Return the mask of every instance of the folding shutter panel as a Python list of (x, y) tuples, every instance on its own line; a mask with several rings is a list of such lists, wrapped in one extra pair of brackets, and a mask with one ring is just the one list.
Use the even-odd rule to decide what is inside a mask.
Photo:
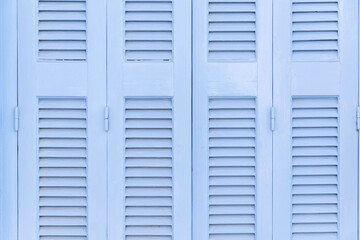
[(20, 118), (19, 135), (19, 194), (19, 219), (18, 230), (20, 240), (51, 240), (58, 239), (71, 240), (106, 239), (106, 141), (102, 118), (105, 105), (106, 71), (106, 29), (105, 6), (88, 0), (48, 0), (26, 1), (19, 0), (19, 86), (19, 114)]
[(271, 22), (272, 16), (271, 9), (272, 1), (250, 1), (236, 0), (228, 1), (208, 0), (194, 1), (194, 63), (194, 113), (193, 125), (194, 137), (193, 149), (194, 173), (193, 239), (209, 239), (213, 240), (240, 239), (271, 239), (272, 228), (271, 223), (271, 165), (272, 145), (270, 125), (270, 111), (272, 99), (271, 92), (272, 86), (271, 77), (272, 59)]
[(127, 0), (123, 1), (109, 0), (108, 5), (108, 76), (109, 82), (108, 95), (109, 117), (110, 121), (109, 130), (109, 210), (109, 240), (122, 239), (127, 240), (144, 239), (191, 239), (191, 233), (191, 44), (191, 2), (174, 0)]
[(354, 1), (332, 0), (334, 1), (294, 0), (286, 2), (276, 0), (274, 7), (274, 34), (275, 38), (274, 67), (274, 104), (278, 115), (274, 137), (274, 238), (281, 240), (290, 239), (294, 240), (331, 239), (357, 239), (357, 149), (356, 110), (358, 95), (358, 61), (357, 26), (357, 18), (358, 3)]
[(18, 162), (16, 160), (18, 155), (17, 148), (17, 132), (14, 131), (14, 120), (12, 114), (17, 103), (17, 63), (18, 59), (17, 52), (17, 1), (0, 1), (0, 28), (2, 32), (0, 39), (0, 74), (1, 82), (0, 99), (1, 105), (0, 109), (1, 113), (1, 125), (0, 150), (1, 154), (0, 163), (0, 182), (0, 212), (1, 216), (0, 221), (0, 238), (5, 239), (17, 239), (17, 204), (13, 204), (17, 202), (17, 166)]

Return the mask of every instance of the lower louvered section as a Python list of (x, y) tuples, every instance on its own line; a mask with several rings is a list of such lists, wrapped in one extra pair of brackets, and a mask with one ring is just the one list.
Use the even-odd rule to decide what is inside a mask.
[(256, 152), (255, 148), (256, 144), (256, 102), (255, 98), (211, 98), (209, 101), (209, 239), (214, 240), (231, 240), (235, 239), (250, 240), (255, 240), (256, 210)]
[(292, 240), (338, 240), (338, 147), (339, 141), (338, 130), (338, 101), (337, 97), (297, 97), (293, 99), (292, 114)]
[(38, 155), (39, 159), (38, 182), (39, 190), (38, 205), (39, 217), (38, 221), (39, 235), (39, 240), (87, 240), (87, 135), (86, 131), (87, 127), (87, 123), (86, 100), (77, 98), (40, 98), (38, 109)]
[(125, 239), (130, 240), (168, 240), (172, 239), (173, 190), (172, 167), (172, 146), (173, 142), (172, 137), (172, 100), (169, 98), (151, 98), (147, 99), (131, 98), (127, 98), (125, 105)]

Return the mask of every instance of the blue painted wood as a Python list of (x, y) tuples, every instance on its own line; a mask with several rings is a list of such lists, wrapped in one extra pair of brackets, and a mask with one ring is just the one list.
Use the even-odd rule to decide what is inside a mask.
[(108, 5), (108, 100), (110, 122), (108, 137), (108, 202), (109, 206), (108, 221), (108, 240), (120, 239), (126, 240), (139, 239), (191, 239), (191, 15), (191, 1), (162, 1), (143, 1), (127, 0), (123, 1), (109, 0)]
[(274, 133), (274, 194), (274, 223), (274, 237), (279, 240), (292, 239), (357, 239), (357, 208), (357, 194), (358, 142), (356, 127), (356, 109), (358, 102), (358, 28), (349, 26), (356, 25), (358, 18), (358, 1), (283, 1), (274, 1), (274, 105), (278, 114), (277, 129)]
[(0, 239), (17, 239), (17, 150), (17, 134), (14, 130), (14, 125), (13, 116), (14, 110), (17, 104), (17, 25), (17, 6), (16, 1), (0, 1), (0, 89)]
[(19, 196), (18, 209), (18, 239), (54, 239), (60, 237), (64, 239), (106, 239), (106, 218), (107, 214), (106, 193), (106, 136), (103, 126), (103, 112), (106, 100), (106, 7), (103, 1), (67, 1), (63, 2), (42, 0), (32, 1), (18, 0), (19, 61), (18, 92), (20, 113), (18, 187)]
[[(6, 38), (0, 35), (1, 95), (1, 164), (0, 239), (37, 239), (64, 236), (85, 239), (131, 239), (160, 237), (164, 239), (310, 239), (358, 239), (358, 134), (356, 130), (356, 109), (359, 103), (358, 64), (358, 2), (333, 0), (216, 1), (125, 0), (121, 1), (68, 0), (63, 2), (47, 0), (28, 1), (19, 0), (18, 9), (14, 1), (1, 2), (1, 30), (6, 29)], [(20, 116), (18, 141), (19, 157), (16, 150), (17, 135), (14, 130), (13, 111), (16, 103), (17, 58), (19, 62), (18, 89)], [(16, 50), (16, 14), (18, 10), (19, 56)], [(109, 117), (108, 134), (104, 128), (104, 115)], [(194, 12), (191, 26), (191, 3)]]
[(194, 51), (193, 72), (193, 161), (194, 168), (193, 181), (193, 239), (272, 239), (272, 190), (272, 135), (270, 125), (270, 112), (272, 101), (272, 22), (271, 1), (210, 1), (203, 0), (194, 2), (193, 46)]

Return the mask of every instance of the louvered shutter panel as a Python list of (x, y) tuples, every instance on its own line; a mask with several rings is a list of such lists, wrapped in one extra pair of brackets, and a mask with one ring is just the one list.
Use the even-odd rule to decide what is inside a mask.
[(358, 69), (357, 38), (357, 32), (350, 26), (356, 24), (358, 3), (354, 1), (293, 0), (286, 4), (282, 1), (274, 1), (274, 36), (276, 36), (274, 44), (274, 78), (274, 104), (277, 113), (276, 128), (274, 135), (274, 224), (274, 237), (279, 240), (322, 239), (354, 239), (357, 235), (357, 201), (357, 188), (355, 182), (357, 182), (357, 134), (355, 120), (358, 95), (358, 84), (357, 73)]
[(229, 239), (271, 239), (271, 203), (271, 189), (267, 187), (271, 184), (271, 134), (269, 122), (269, 110), (271, 106), (271, 27), (271, 1), (254, 1), (236, 0), (228, 1), (208, 0), (194, 1), (194, 52), (194, 65), (193, 114), (193, 152), (194, 169), (193, 188), (194, 198), (193, 239), (199, 239), (224, 240)]
[(21, 117), (18, 136), (19, 146), (18, 175), (18, 240), (73, 240), (106, 239), (106, 137), (102, 120), (106, 97), (106, 29), (105, 6), (95, 1), (77, 0), (47, 0), (27, 1), (20, 0), (18, 4), (19, 10), (18, 36), (19, 42), (18, 55), (19, 63), (18, 80), (19, 113)]
[(245, 60), (250, 61), (256, 59), (256, 1), (235, 1), (209, 0), (208, 7), (208, 57), (209, 61), (234, 61)]
[(130, 0), (125, 0), (125, 57), (127, 61), (171, 61), (173, 53), (173, 4), (171, 0), (142, 1)]
[(301, 238), (332, 239), (338, 239), (338, 214), (339, 210), (338, 198), (339, 192), (338, 179), (339, 175), (338, 148), (339, 139), (338, 98), (325, 96), (326, 97), (313, 97), (309, 98), (297, 97), (292, 99), (292, 205), (292, 235), (293, 239)]
[(51, 99), (39, 98), (38, 123), (38, 144), (39, 166), (38, 173), (39, 197), (38, 201), (39, 215), (38, 223), (39, 233), (39, 239), (55, 238), (72, 239), (87, 239), (87, 118), (86, 103), (85, 99)]
[(256, 190), (255, 192), (256, 181), (256, 103), (254, 98), (235, 98), (223, 99), (211, 98), (209, 101), (209, 166), (209, 211), (208, 215), (209, 219), (209, 239), (232, 239), (236, 238), (255, 239), (256, 220)]
[(173, 191), (172, 165), (173, 165), (172, 137), (173, 133), (172, 128), (172, 99), (138, 99), (126, 99), (125, 106), (125, 227), (125, 239), (133, 239), (139, 237), (147, 239), (158, 237), (165, 239), (172, 239)]
[(82, 61), (86, 60), (86, 54), (87, 44), (86, 40), (87, 34), (86, 32), (87, 26), (86, 0), (63, 0), (59, 1), (51, 0), (38, 0), (38, 56), (39, 60), (44, 60), (67, 61), (71, 60), (76, 61)]
[(292, 0), (292, 49), (293, 59), (301, 61), (328, 60), (337, 60), (339, 48), (338, 40), (339, 32), (338, 22), (339, 14), (339, 5), (337, 0), (332, 1), (296, 0)]
[(112, 0), (108, 2), (108, 87), (108, 103), (111, 119), (108, 142), (109, 182), (109, 239), (142, 240), (159, 239), (165, 240), (178, 239), (191, 239), (191, 43), (191, 1), (153, 0), (127, 0), (123, 1)]

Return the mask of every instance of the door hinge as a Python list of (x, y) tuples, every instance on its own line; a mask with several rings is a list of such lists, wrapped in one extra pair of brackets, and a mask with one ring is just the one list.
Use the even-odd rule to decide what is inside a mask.
[(356, 129), (359, 130), (360, 130), (360, 106), (357, 107), (356, 116)]
[(109, 131), (109, 110), (108, 106), (106, 106), (104, 112), (104, 129), (106, 132)]
[(271, 131), (274, 131), (275, 129), (275, 108), (273, 107), (271, 107), (270, 114), (270, 127)]
[(14, 129), (15, 131), (19, 131), (19, 108), (16, 106), (14, 109)]

